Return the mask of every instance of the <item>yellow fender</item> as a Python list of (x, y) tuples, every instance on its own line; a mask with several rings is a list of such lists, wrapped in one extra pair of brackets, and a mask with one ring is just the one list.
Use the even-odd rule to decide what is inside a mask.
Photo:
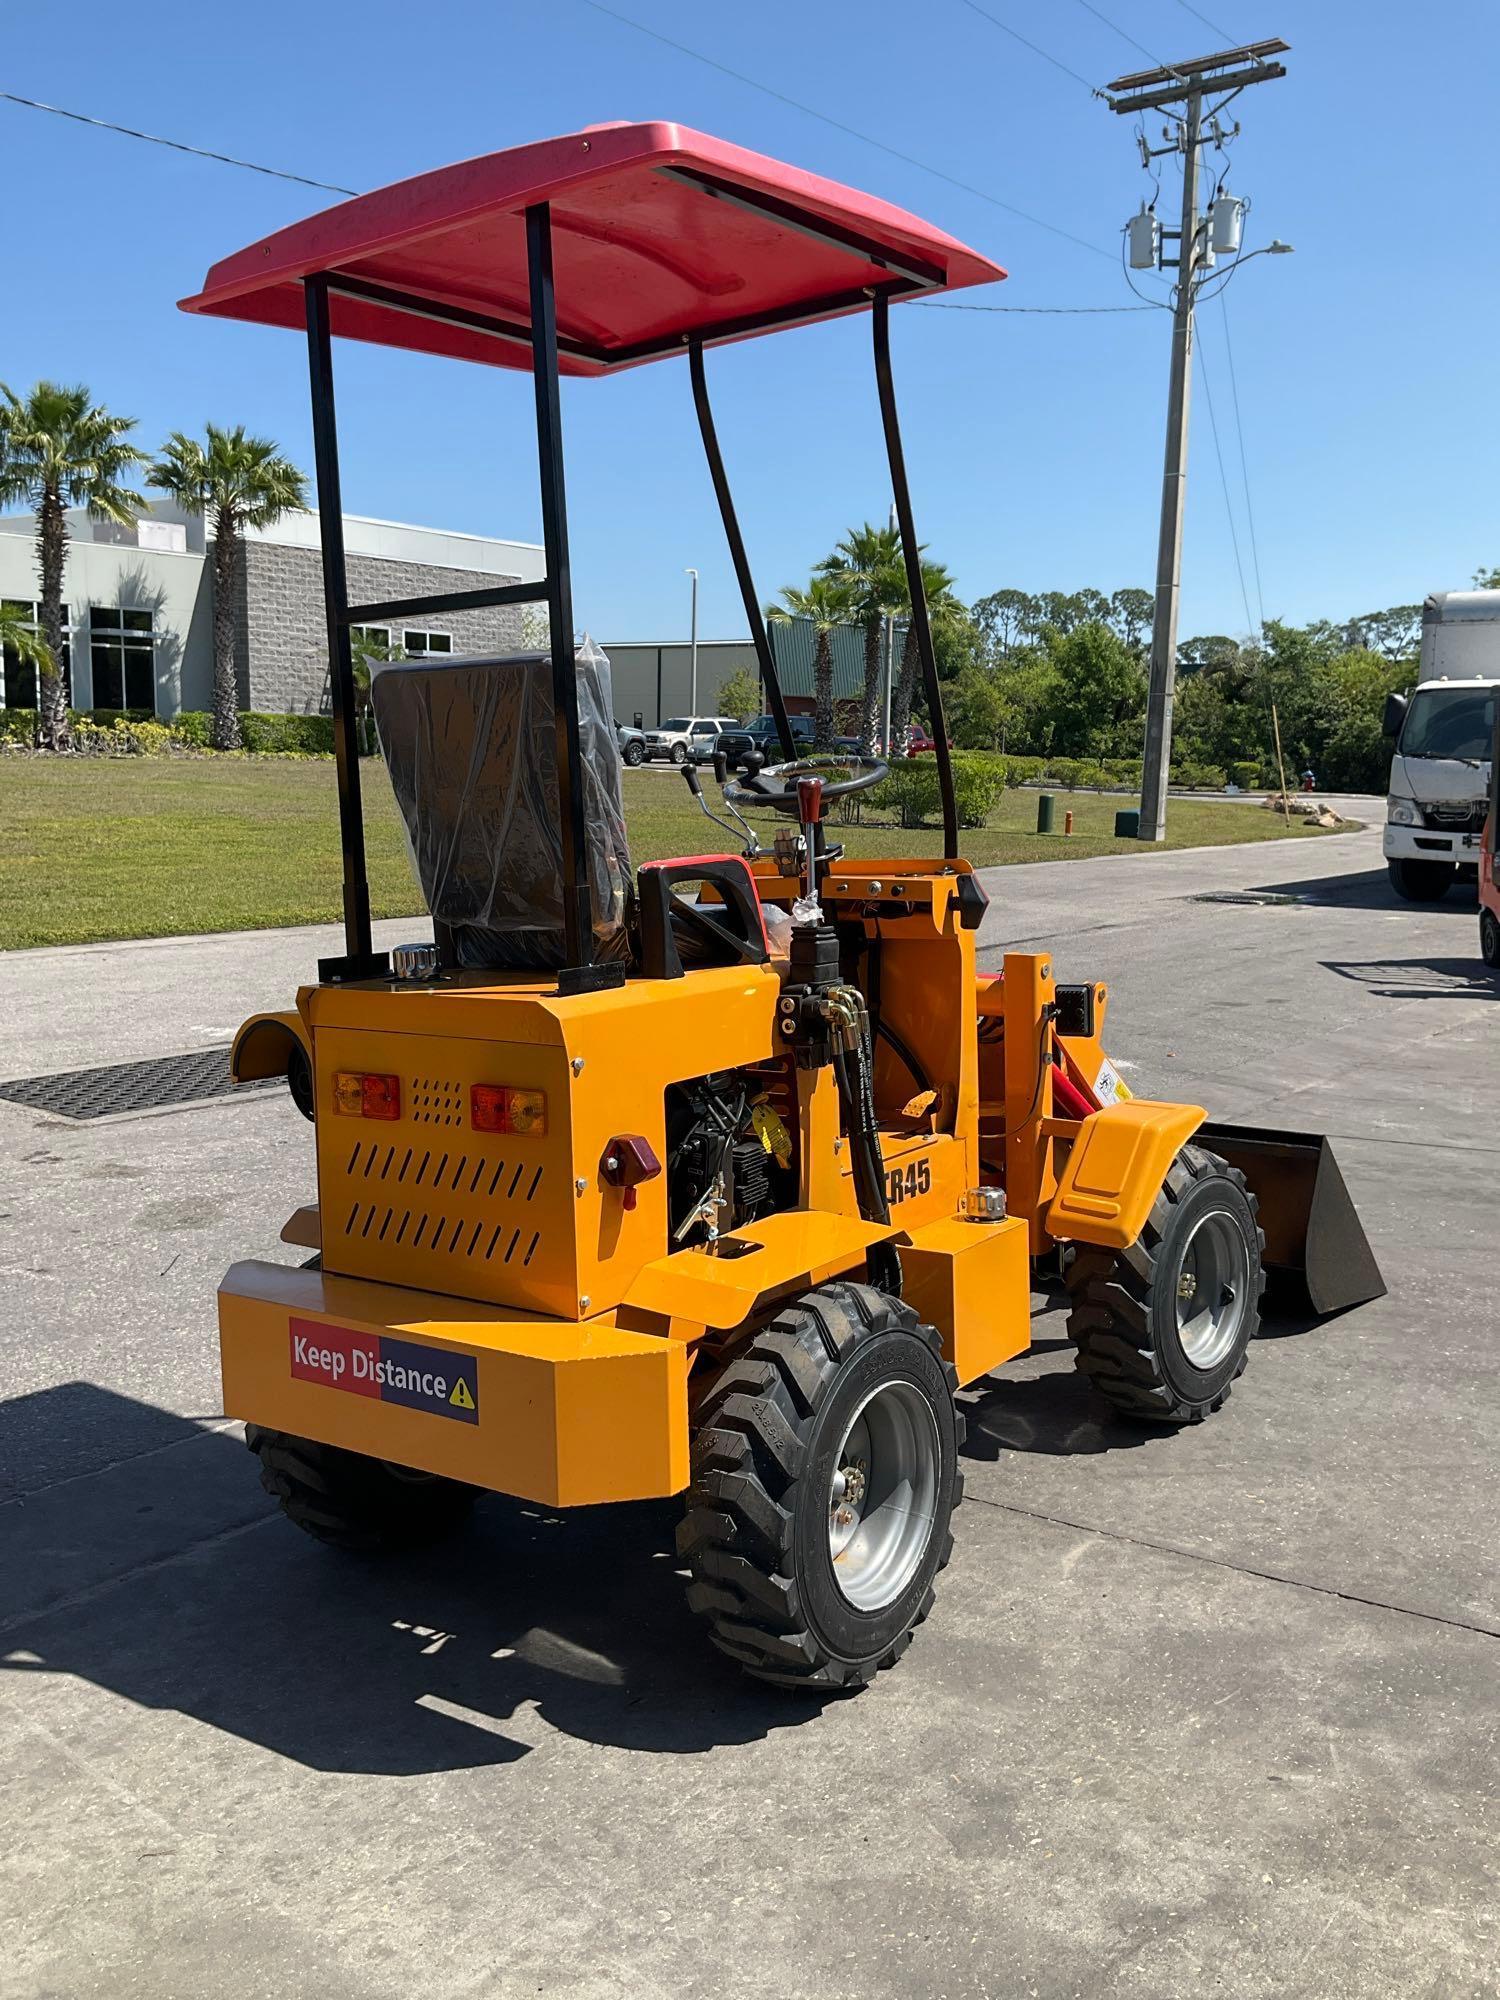
[(1046, 1228), (1053, 1237), (1123, 1250), (1138, 1238), (1175, 1155), (1207, 1116), (1202, 1107), (1133, 1099), (1104, 1107), (1082, 1122), (1046, 1217)]
[(297, 1011), (258, 1014), (244, 1021), (235, 1038), (230, 1055), (230, 1072), (234, 1082), (239, 1083), (287, 1074), (295, 1048), (300, 1048), (311, 1066), (311, 1045), (305, 1025)]

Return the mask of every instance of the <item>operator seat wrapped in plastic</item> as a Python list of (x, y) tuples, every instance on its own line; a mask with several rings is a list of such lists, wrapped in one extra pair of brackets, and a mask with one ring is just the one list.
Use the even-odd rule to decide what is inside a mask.
[[(432, 917), (451, 930), (461, 966), (548, 971), (564, 966), (563, 864), (550, 653), (539, 651), (507, 656), (444, 656), (371, 663), (371, 702), (390, 780), (405, 824), (413, 866)], [(586, 638), (576, 654), (581, 758), (576, 780), (582, 787), (596, 960), (627, 957), (626, 904), (630, 873), (607, 657)]]

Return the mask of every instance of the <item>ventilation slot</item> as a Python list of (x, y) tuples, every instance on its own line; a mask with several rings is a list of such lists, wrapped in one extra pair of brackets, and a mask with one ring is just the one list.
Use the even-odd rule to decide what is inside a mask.
[(456, 1127), (464, 1125), (465, 1086), (460, 1082), (435, 1078), (417, 1077), (412, 1080), (409, 1096), (408, 1115), (411, 1122)]

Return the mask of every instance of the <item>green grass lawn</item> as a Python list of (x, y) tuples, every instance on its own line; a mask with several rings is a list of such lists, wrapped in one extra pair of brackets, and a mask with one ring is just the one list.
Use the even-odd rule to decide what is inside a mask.
[[(334, 768), (331, 762), (104, 759), (53, 760), (17, 756), (0, 760), (0, 949), (336, 921), (342, 914)], [(1035, 835), (1036, 794), (1007, 792), (986, 828), (964, 835), (963, 850), (977, 865), (1147, 852), (1111, 833), (1121, 797), (1058, 793), (1058, 824), (1069, 806), (1076, 816), (1074, 837)], [(623, 782), (632, 853), (636, 862), (719, 845), (678, 778), (668, 774), (625, 772)], [(371, 900), (376, 917), (411, 916), (423, 908), (409, 869), (402, 830), (381, 766), (368, 760), (363, 767)], [(1172, 800), (1168, 846), (1203, 846), (1287, 837), (1279, 816), (1244, 804)], [(851, 853), (911, 856), (939, 853), (941, 834), (865, 824), (839, 829)], [(1320, 837), (1296, 828), (1294, 840)]]

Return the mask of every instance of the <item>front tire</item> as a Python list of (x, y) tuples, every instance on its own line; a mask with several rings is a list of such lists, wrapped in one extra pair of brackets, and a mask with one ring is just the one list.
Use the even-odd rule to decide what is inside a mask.
[(689, 1604), (708, 1621), (711, 1640), (755, 1678), (806, 1689), (855, 1689), (898, 1660), (934, 1601), (934, 1579), (951, 1554), (950, 1519), (964, 1488), (957, 1455), (964, 1424), (954, 1405), (955, 1371), (942, 1360), (939, 1336), (906, 1306), (867, 1285), (837, 1282), (810, 1292), (783, 1309), (713, 1380), (695, 1417), (692, 1484), (676, 1547), (691, 1573)]
[(671, 746), (669, 754), (671, 763), (680, 766), (687, 762), (687, 751), (684, 745), (678, 743)]
[(1388, 875), (1393, 888), (1403, 900), (1416, 903), (1434, 903), (1445, 898), (1455, 879), (1456, 869), (1452, 863), (1423, 861), (1407, 858), (1388, 859)]
[(1481, 909), (1479, 926), (1481, 955), (1485, 964), (1491, 967), (1500, 967), (1500, 922), (1491, 908), (1486, 906)]
[(1066, 1276), (1072, 1303), (1068, 1324), (1077, 1367), (1123, 1415), (1154, 1423), (1197, 1422), (1221, 1407), (1246, 1363), (1248, 1347), (1258, 1328), (1264, 1242), (1255, 1201), (1242, 1174), (1213, 1153), (1189, 1144), (1175, 1158), (1140, 1236), (1125, 1252), (1080, 1244)]
[(478, 1490), (448, 1478), (398, 1467), (381, 1460), (288, 1434), (247, 1424), (244, 1442), (260, 1461), (261, 1484), (296, 1526), (323, 1543), (355, 1553), (385, 1553), (427, 1547), (454, 1531), (468, 1518)]
[(645, 749), (641, 743), (632, 741), (626, 747), (623, 753), (623, 760), (626, 765), (633, 767), (641, 765), (645, 757)]

